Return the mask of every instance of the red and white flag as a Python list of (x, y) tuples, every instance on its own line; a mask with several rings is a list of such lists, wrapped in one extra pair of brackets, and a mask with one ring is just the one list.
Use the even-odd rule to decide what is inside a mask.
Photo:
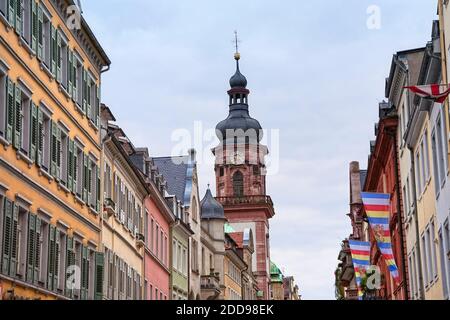
[(423, 98), (434, 100), (437, 103), (443, 103), (447, 98), (450, 93), (450, 86), (447, 84), (440, 85), (438, 84), (430, 84), (432, 85), (414, 86), (409, 86), (405, 87), (405, 88), (410, 90), (419, 96)]

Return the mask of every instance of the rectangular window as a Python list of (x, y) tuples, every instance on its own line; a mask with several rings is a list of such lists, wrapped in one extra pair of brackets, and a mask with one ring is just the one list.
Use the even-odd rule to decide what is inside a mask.
[(423, 156), (425, 159), (425, 172), (424, 174), (426, 178), (426, 181), (428, 181), (430, 177), (430, 163), (429, 154), (428, 135), (428, 131), (426, 130), (424, 135), (423, 142)]
[(6, 72), (3, 71), (1, 67), (1, 62), (0, 65), (0, 119), (2, 119), (0, 122), (0, 136), (1, 136), (6, 139), (6, 121), (5, 121), (7, 114), (6, 115), (7, 94), (7, 83), (8, 85), (7, 79)]
[(79, 59), (77, 55), (74, 55), (74, 87), (73, 91), (74, 93), (73, 97), (75, 102), (77, 103), (79, 109), (83, 111), (83, 71), (84, 73), (83, 65), (80, 58)]
[(7, 17), (8, 3), (7, 1), (0, 1), (0, 14), (5, 18)]
[(418, 192), (417, 196), (419, 199), (422, 193), (422, 181), (421, 177), (422, 177), (420, 168), (421, 162), (420, 155), (420, 151), (418, 151), (416, 155), (416, 162), (415, 164), (416, 168), (416, 172), (417, 194)]
[(424, 142), (423, 139), (420, 145), (420, 152), (419, 150), (421, 157), (421, 175), (422, 187), (421, 191), (423, 192), (425, 188), (427, 183), (426, 172), (427, 171), (426, 166), (426, 155), (424, 146)]
[(32, 31), (31, 27), (32, 19), (32, 2), (35, 0), (22, 0), (22, 6), (23, 4), (22, 10), (23, 14), (22, 25), (22, 37), (31, 48), (31, 41)]
[(28, 233), (28, 218), (29, 214), (27, 210), (15, 204), (14, 210), (18, 212), (18, 240), (16, 245), (17, 247), (17, 262), (16, 275), (18, 279), (25, 280), (26, 268), (27, 251)]
[(39, 45), (42, 51), (42, 60), (47, 69), (51, 70), (51, 58), (52, 52), (51, 53), (52, 44), (51, 46), (52, 41), (52, 37), (51, 18), (49, 14), (47, 9), (43, 5), (41, 1), (39, 12), (39, 33), (38, 40), (40, 43)]
[(435, 225), (433, 220), (431, 223), (429, 233), (430, 231), (430, 241), (432, 257), (433, 275), (433, 281), (438, 275), (437, 257), (436, 250), (436, 242)]
[(68, 41), (67, 39), (61, 30), (59, 30), (60, 37), (61, 39), (60, 44), (58, 47), (59, 52), (58, 53), (58, 66), (59, 78), (62, 86), (68, 91), (68, 85), (69, 79), (68, 75), (69, 67), (68, 69), (69, 57)]
[(81, 146), (77, 145), (75, 147), (75, 154), (76, 156), (74, 160), (75, 167), (74, 174), (74, 181), (76, 181), (76, 195), (80, 198), (82, 198), (83, 192), (83, 174), (84, 170), (83, 169), (84, 167), (83, 162), (84, 156), (83, 151)]
[(155, 244), (154, 253), (158, 258), (159, 256), (159, 226), (157, 225), (154, 227), (156, 228), (155, 233)]
[(68, 157), (69, 145), (69, 139), (67, 131), (61, 129), (59, 133), (60, 133), (59, 142), (60, 146), (58, 147), (59, 151), (60, 167), (59, 165), (60, 171), (59, 175), (60, 177), (61, 183), (67, 187), (68, 183), (67, 179), (68, 175), (68, 169), (69, 161)]
[(439, 180), (440, 186), (442, 186), (445, 180), (446, 176), (446, 162), (447, 155), (443, 153), (445, 152), (443, 151), (447, 148), (443, 145), (448, 143), (446, 139), (444, 139), (445, 132), (444, 134), (443, 129), (441, 118), (441, 116), (439, 116), (436, 126), (437, 142), (438, 157), (439, 167)]

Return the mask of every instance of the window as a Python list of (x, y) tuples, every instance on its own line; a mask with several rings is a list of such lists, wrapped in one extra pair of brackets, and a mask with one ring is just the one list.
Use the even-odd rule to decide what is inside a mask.
[(62, 85), (68, 92), (69, 89), (69, 73), (68, 75), (69, 69), (69, 56), (68, 41), (67, 39), (61, 30), (59, 30), (60, 37), (61, 39), (58, 48), (59, 53), (58, 54), (58, 66), (59, 78)]
[(27, 254), (27, 244), (28, 238), (27, 240), (28, 230), (28, 216), (29, 214), (27, 210), (15, 204), (14, 207), (15, 215), (17, 212), (18, 220), (18, 227), (17, 231), (18, 233), (17, 238), (17, 242), (14, 246), (14, 242), (12, 245), (17, 251), (17, 263), (15, 267), (16, 269), (16, 276), (20, 279), (25, 280), (26, 268), (25, 269), (26, 264)]
[(75, 189), (76, 191), (76, 195), (80, 198), (82, 197), (83, 191), (83, 162), (84, 156), (83, 151), (81, 146), (77, 145), (75, 147), (74, 155), (75, 153), (74, 162), (75, 165), (74, 170), (74, 183), (76, 187)]
[(19, 207), (9, 200), (5, 198), (4, 202), (3, 213), (3, 222), (2, 257), (1, 272), (5, 275), (16, 277), (18, 254), (18, 245), (19, 211)]
[(38, 10), (38, 57), (43, 63), (46, 68), (50, 71), (51, 65), (51, 57), (52, 53), (51, 49), (52, 37), (51, 16), (49, 12), (45, 7), (41, 1)]
[(449, 294), (448, 289), (448, 277), (446, 269), (446, 260), (448, 259), (445, 259), (446, 255), (445, 250), (445, 242), (443, 237), (442, 230), (439, 234), (439, 241), (440, 247), (439, 245), (440, 250), (442, 279), (444, 296), (444, 299), (448, 299)]
[(244, 187), (243, 174), (239, 171), (237, 171), (233, 176), (233, 184), (234, 196), (236, 197), (240, 197), (244, 196)]
[(78, 55), (74, 55), (74, 79), (73, 98), (74, 100), (77, 104), (80, 109), (83, 110), (83, 73), (84, 71), (82, 62), (81, 58), (78, 57)]
[(154, 253), (158, 258), (159, 256), (159, 226), (157, 225), (154, 227), (156, 228), (155, 235), (155, 244)]
[(420, 168), (421, 162), (420, 156), (420, 152), (417, 152), (416, 157), (416, 164), (415, 162), (416, 170), (416, 174), (417, 194), (418, 199), (421, 195), (422, 193), (422, 177)]
[(145, 238), (144, 236), (145, 242), (145, 246), (148, 247), (149, 247), (149, 214), (147, 210), (145, 210), (145, 215), (144, 228), (144, 232)]
[(22, 36), (25, 40), (28, 45), (31, 46), (32, 28), (31, 29), (32, 17), (32, 10), (31, 6), (33, 1), (35, 0), (21, 0), (22, 4), (22, 17), (23, 15), (22, 24)]
[(422, 152), (424, 159), (425, 157), (424, 166), (424, 172), (425, 180), (428, 181), (430, 177), (430, 166), (428, 138), (428, 131), (425, 131), (422, 144), (423, 151)]
[(7, 16), (7, 12), (8, 8), (7, 3), (8, 5), (7, 1), (0, 1), (0, 13), (5, 19)]
[(7, 93), (7, 79), (6, 70), (3, 70), (1, 60), (0, 63), (0, 119), (3, 119), (0, 123), (0, 136), (1, 136), (6, 139), (6, 122), (4, 119), (6, 119), (7, 113), (6, 115)]
[(152, 216), (151, 221), (150, 232), (149, 236), (150, 242), (149, 247), (153, 253), (154, 250), (154, 242), (155, 244), (154, 235), (154, 220)]
[(178, 262), (177, 261), (177, 244), (175, 240), (174, 239), (172, 248), (172, 252), (173, 258), (172, 256), (173, 261), (173, 265), (174, 269), (177, 269)]
[(45, 107), (41, 107), (39, 111), (38, 128), (39, 143), (38, 150), (38, 163), (44, 171), (50, 173), (50, 155), (51, 133), (51, 119), (48, 113), (42, 111)]
[(180, 272), (182, 272), (182, 254), (183, 254), (182, 250), (181, 245), (177, 243), (177, 264), (176, 269)]
[(162, 228), (161, 227), (160, 236), (160, 251), (158, 256), (162, 262), (166, 262), (164, 260), (164, 236)]
[(182, 267), (182, 271), (183, 275), (187, 276), (187, 251), (184, 247), (183, 249), (183, 254)]
[(433, 132), (432, 137), (432, 149), (433, 159), (434, 175), (434, 179), (436, 194), (437, 196), (440, 192), (440, 189), (439, 168), (438, 162), (439, 160), (438, 150), (437, 145), (436, 132)]
[[(440, 114), (436, 124), (437, 144), (438, 155), (439, 171), (439, 181), (442, 187), (446, 177), (446, 167), (447, 159), (446, 161), (447, 155), (446, 148), (443, 144), (447, 145), (447, 141), (444, 137), (445, 133), (444, 134), (442, 123), (441, 116)], [(445, 153), (444, 155), (444, 151), (445, 149)]]
[(60, 146), (59, 147), (60, 170), (59, 174), (61, 181), (62, 184), (66, 186), (68, 185), (68, 166), (69, 162), (68, 159), (69, 141), (68, 132), (64, 130), (61, 129), (59, 133), (60, 134), (59, 141)]

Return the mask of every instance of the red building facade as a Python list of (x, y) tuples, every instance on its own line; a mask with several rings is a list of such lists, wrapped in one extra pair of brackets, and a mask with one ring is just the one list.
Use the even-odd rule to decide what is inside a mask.
[(391, 276), (379, 249), (372, 230), (369, 227), (369, 239), (371, 243), (371, 264), (378, 266), (382, 275), (381, 289), (377, 290), (377, 298), (392, 300), (408, 300), (407, 279), (408, 279), (406, 261), (406, 254), (404, 238), (405, 232), (403, 228), (402, 198), (401, 189), (399, 186), (399, 167), (396, 138), (398, 122), (398, 118), (395, 114), (395, 108), (390, 108), (385, 102), (380, 105), (380, 120), (378, 124), (377, 137), (375, 143), (371, 145), (371, 152), (364, 189), (365, 192), (387, 193), (391, 195), (390, 205), (391, 209), (390, 216), (390, 227), (393, 252), (400, 276), (400, 283), (396, 283)]
[(166, 185), (163, 177), (159, 172), (153, 161), (149, 156), (147, 148), (138, 148), (131, 158), (133, 162), (139, 169), (145, 178), (150, 192), (145, 201), (144, 227), (145, 245), (144, 268), (145, 272), (144, 287), (144, 298), (147, 300), (170, 300), (170, 277), (171, 273), (170, 262), (170, 250), (171, 246), (170, 233), (170, 225), (176, 220), (169, 208), (164, 196)]

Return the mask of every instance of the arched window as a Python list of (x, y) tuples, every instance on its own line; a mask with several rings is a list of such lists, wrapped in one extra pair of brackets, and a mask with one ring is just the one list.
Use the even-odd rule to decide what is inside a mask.
[(236, 197), (240, 197), (244, 196), (244, 183), (243, 174), (239, 171), (237, 171), (233, 176), (233, 184), (234, 196)]

